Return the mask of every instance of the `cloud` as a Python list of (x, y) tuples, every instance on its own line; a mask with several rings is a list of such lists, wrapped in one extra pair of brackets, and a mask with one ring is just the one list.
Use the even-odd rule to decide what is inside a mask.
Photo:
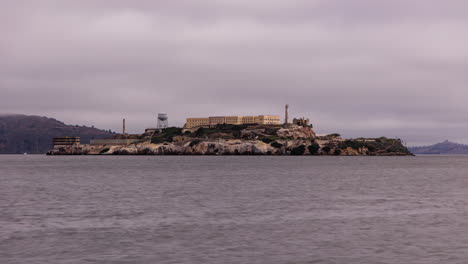
[(319, 132), (339, 132), (347, 137), (366, 136), (398, 136), (415, 145), (447, 139), (468, 143), (466, 134), (468, 107), (464, 99), (467, 95), (468, 36), (465, 32), (468, 25), (468, 4), (464, 1), (405, 1), (345, 0), (245, 1), (212, 0), (196, 1), (56, 1), (46, 0), (41, 2), (11, 1), (0, 12), (0, 112), (48, 115), (68, 123), (91, 124), (101, 128), (119, 130), (121, 118), (126, 117), (129, 128), (134, 132), (140, 132), (147, 126), (154, 125), (157, 112), (168, 112), (171, 124), (182, 125), (185, 117), (230, 114), (283, 114), (283, 104), (290, 103), (292, 116), (309, 116)]

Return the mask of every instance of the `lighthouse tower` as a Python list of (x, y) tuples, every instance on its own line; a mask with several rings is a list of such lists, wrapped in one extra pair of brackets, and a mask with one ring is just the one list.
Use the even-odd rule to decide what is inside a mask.
[(287, 125), (289, 123), (288, 116), (288, 110), (289, 106), (287, 103), (285, 106), (285, 120), (284, 124)]

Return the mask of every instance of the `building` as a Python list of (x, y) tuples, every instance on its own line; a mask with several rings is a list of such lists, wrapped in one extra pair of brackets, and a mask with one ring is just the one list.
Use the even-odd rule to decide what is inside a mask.
[(189, 129), (191, 128), (204, 127), (211, 127), (215, 126), (219, 124), (231, 124), (235, 125), (248, 124), (273, 125), (280, 125), (281, 120), (280, 116), (272, 115), (261, 115), (257, 116), (217, 116), (201, 118), (187, 118), (186, 123), (184, 127)]
[(65, 146), (80, 145), (80, 137), (70, 137), (66, 136), (68, 137), (54, 137), (53, 140), (53, 145), (56, 146)]
[(293, 124), (295, 124), (301, 126), (310, 126), (310, 120), (307, 118), (303, 117), (301, 118), (294, 118), (293, 120)]
[(210, 122), (209, 118), (187, 118), (185, 123), (184, 128), (188, 128), (203, 127), (208, 127), (210, 126)]

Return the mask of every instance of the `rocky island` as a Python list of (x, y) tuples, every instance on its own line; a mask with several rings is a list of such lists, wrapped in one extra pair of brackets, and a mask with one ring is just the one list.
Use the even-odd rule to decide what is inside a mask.
[(219, 124), (212, 127), (200, 127), (196, 129), (187, 129), (172, 127), (149, 132), (139, 135), (128, 136), (124, 139), (117, 136), (107, 141), (103, 140), (88, 144), (56, 145), (46, 154), (51, 155), (307, 155), (376, 156), (392, 156), (413, 155), (399, 139), (379, 138), (369, 138), (343, 139), (339, 134), (317, 135), (310, 125), (289, 124), (285, 125), (269, 125), (247, 124), (237, 125)]

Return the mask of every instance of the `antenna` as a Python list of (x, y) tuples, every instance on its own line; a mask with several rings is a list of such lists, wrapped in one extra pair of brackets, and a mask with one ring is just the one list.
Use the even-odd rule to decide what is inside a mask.
[(168, 126), (168, 115), (165, 113), (159, 113), (158, 116), (157, 124), (157, 128), (160, 129), (167, 128)]

